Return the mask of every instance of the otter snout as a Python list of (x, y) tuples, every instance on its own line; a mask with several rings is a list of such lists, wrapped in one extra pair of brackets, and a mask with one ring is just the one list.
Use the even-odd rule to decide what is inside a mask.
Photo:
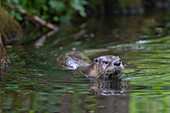
[(116, 75), (120, 74), (124, 69), (124, 66), (123, 66), (121, 61), (115, 60), (117, 61), (112, 61), (112, 63), (109, 63), (111, 64), (107, 67), (106, 71), (107, 69), (107, 74)]
[(120, 66), (121, 62), (119, 61), (115, 61), (114, 64), (114, 66)]

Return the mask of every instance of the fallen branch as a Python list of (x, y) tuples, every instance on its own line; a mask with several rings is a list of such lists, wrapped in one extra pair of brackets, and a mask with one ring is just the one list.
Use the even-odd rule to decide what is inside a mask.
[(57, 32), (59, 29), (59, 28), (52, 24), (47, 22), (39, 17), (30, 13), (23, 9), (19, 9), (10, 4), (5, 3), (6, 6), (16, 11), (29, 17), (30, 18), (32, 18), (30, 19), (32, 22), (32, 19), (40, 24), (48, 28)]

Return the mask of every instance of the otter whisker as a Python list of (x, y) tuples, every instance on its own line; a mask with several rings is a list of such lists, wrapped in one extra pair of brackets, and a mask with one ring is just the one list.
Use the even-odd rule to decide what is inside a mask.
[(97, 76), (100, 76), (104, 74), (106, 72), (101, 72), (103, 71), (99, 72), (98, 72)]
[(103, 75), (104, 79), (107, 79), (109, 77), (107, 73), (104, 73), (104, 77)]
[(100, 72), (99, 71), (98, 76), (100, 76), (105, 72)]
[[(100, 72), (100, 75), (98, 74), (99, 76), (101, 76), (102, 79), (105, 79), (108, 78), (108, 74), (106, 72)], [(102, 75), (102, 76), (101, 75)]]

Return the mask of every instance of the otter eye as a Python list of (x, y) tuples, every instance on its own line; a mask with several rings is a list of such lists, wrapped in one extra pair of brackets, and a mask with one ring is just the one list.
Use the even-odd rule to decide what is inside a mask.
[(103, 63), (107, 64), (110, 62), (106, 61)]
[(94, 59), (95, 62), (98, 62), (98, 59)]

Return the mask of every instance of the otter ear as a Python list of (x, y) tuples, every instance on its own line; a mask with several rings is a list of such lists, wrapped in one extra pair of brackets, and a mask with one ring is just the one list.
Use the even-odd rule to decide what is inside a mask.
[(96, 58), (95, 57), (94, 62), (98, 63), (100, 61)]

